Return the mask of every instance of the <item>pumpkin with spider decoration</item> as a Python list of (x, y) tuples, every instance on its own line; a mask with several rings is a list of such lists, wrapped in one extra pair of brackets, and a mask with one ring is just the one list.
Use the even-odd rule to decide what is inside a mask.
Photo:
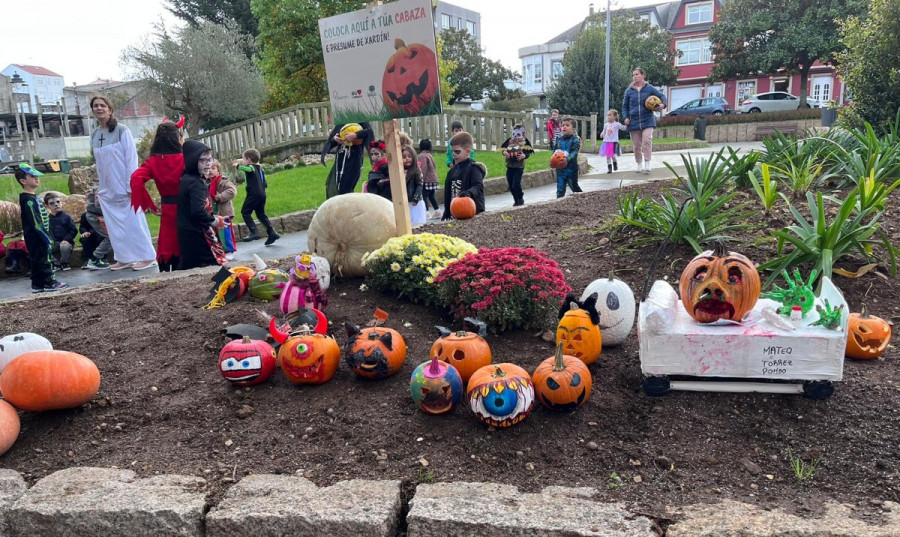
[(599, 315), (596, 308), (598, 293), (592, 293), (585, 301), (579, 302), (572, 294), (568, 294), (559, 312), (560, 319), (556, 334), (556, 344), (562, 344), (564, 353), (582, 360), (586, 364), (590, 364), (598, 360), (602, 351), (602, 336), (599, 326)]

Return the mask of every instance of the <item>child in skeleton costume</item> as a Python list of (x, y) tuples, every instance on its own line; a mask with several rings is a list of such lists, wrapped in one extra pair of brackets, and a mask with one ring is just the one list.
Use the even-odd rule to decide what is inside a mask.
[[(176, 123), (164, 119), (157, 129), (150, 151), (150, 156), (131, 176), (131, 201), (134, 211), (144, 211), (149, 210), (160, 216), (160, 223), (157, 250), (157, 260), (160, 271), (170, 271), (177, 268), (180, 253), (176, 227), (177, 198), (179, 186), (184, 170), (184, 160), (182, 152), (184, 116)], [(146, 188), (146, 182), (154, 180), (161, 197), (161, 210), (156, 207)]]
[(178, 269), (183, 270), (204, 266), (221, 265), (225, 263), (225, 255), (216, 235), (216, 228), (224, 222), (224, 218), (213, 216), (208, 184), (206, 180), (213, 159), (211, 149), (198, 141), (187, 141), (183, 146), (185, 169), (179, 188), (177, 214), (177, 232), (181, 253)]
[(354, 191), (359, 180), (366, 150), (373, 139), (374, 134), (368, 121), (360, 123), (362, 130), (352, 133), (352, 139), (360, 138), (363, 143), (346, 145), (340, 136), (341, 129), (346, 125), (339, 124), (330, 132), (321, 153), (321, 163), (325, 165), (325, 155), (337, 147), (337, 151), (334, 165), (329, 173), (326, 183), (326, 194), (327, 198), (342, 194), (350, 193)]
[(454, 160), (454, 165), (450, 170), (445, 181), (444, 194), (444, 210), (441, 220), (451, 219), (450, 206), (453, 198), (460, 197), (468, 197), (473, 199), (476, 207), (476, 215), (485, 211), (484, 187), (483, 180), (486, 174), (486, 168), (484, 164), (472, 160), (470, 156), (474, 143), (472, 136), (464, 131), (453, 136), (449, 142)]
[(134, 139), (127, 127), (118, 123), (112, 115), (113, 109), (106, 97), (96, 96), (91, 99), (91, 110), (100, 125), (92, 134), (91, 141), (99, 183), (97, 195), (101, 205), (110, 239), (117, 262), (109, 269), (118, 270), (130, 267), (137, 271), (158, 265), (145, 215), (132, 209), (130, 178), (139, 165)]
[(525, 136), (525, 130), (523, 126), (519, 124), (514, 126), (511, 137), (504, 141), (501, 146), (502, 152), (506, 160), (507, 171), (506, 176), (510, 192), (514, 199), (514, 206), (519, 206), (524, 205), (524, 193), (521, 186), (521, 182), (525, 167), (525, 160), (530, 157), (533, 152), (530, 140)]

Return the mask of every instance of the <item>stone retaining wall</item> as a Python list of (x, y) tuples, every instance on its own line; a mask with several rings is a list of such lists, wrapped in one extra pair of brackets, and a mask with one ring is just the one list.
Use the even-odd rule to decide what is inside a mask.
[[(139, 479), (131, 470), (75, 467), (49, 474), (29, 489), (20, 473), (0, 468), (0, 537), (69, 536), (99, 537), (172, 536), (197, 537), (261, 537), (289, 535), (299, 537), (393, 537), (401, 534), (411, 537), (449, 537), (479, 535), (562, 537), (584, 536), (659, 537), (661, 530), (657, 521), (639, 513), (631, 513), (624, 504), (599, 501), (596, 488), (547, 487), (539, 493), (522, 493), (513, 485), (462, 482), (419, 484), (412, 492), (403, 492), (400, 480), (351, 480), (320, 488), (303, 477), (265, 474), (246, 476), (229, 488), (217, 506), (210, 505), (204, 478), (169, 474)], [(822, 518), (800, 518), (783, 512), (727, 500), (719, 504), (681, 507), (664, 515), (673, 521), (664, 533), (670, 537), (729, 536), (767, 537), (858, 536), (886, 537), (900, 535), (900, 504), (883, 501), (884, 523), (874, 526), (852, 517), (848, 507), (829, 501)]]
[[(814, 119), (806, 119), (783, 121), (738, 123), (718, 125), (708, 125), (706, 129), (706, 141), (710, 143), (745, 142), (757, 141), (757, 128), (761, 126), (772, 126), (776, 128), (780, 126), (796, 126), (798, 136), (807, 130), (821, 126), (821, 119)], [(659, 127), (654, 130), (654, 138), (693, 138), (693, 126), (681, 126)]]

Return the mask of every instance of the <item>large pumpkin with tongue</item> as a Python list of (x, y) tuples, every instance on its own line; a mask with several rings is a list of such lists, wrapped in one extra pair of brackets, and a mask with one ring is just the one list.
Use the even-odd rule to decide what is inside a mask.
[(726, 252), (723, 246), (719, 245), (715, 251), (706, 251), (695, 257), (684, 270), (680, 279), (680, 294), (685, 309), (690, 316), (700, 323), (711, 323), (721, 320), (740, 322), (746, 314), (752, 310), (760, 296), (761, 286), (759, 275), (754, 263), (740, 253)]

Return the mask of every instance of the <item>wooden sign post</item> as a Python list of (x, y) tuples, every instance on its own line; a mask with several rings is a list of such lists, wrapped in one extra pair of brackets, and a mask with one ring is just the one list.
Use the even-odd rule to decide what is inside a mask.
[(387, 151), (391, 193), (394, 209), (397, 237), (412, 233), (405, 174), (403, 166), (398, 124), (396, 119), (382, 121), (382, 127)]

